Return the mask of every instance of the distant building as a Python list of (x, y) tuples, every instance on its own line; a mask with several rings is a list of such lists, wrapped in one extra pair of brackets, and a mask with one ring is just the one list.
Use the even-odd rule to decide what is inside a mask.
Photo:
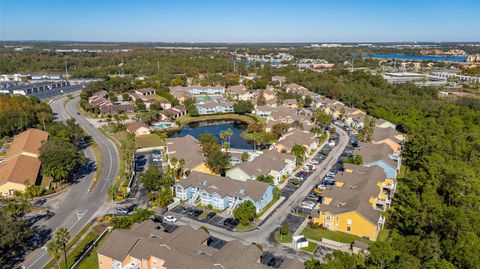
[(25, 189), (25, 183), (32, 185), (39, 183), (39, 174), (41, 163), (39, 159), (40, 149), (43, 144), (48, 140), (48, 133), (38, 129), (30, 129), (15, 136), (13, 141), (10, 147), (7, 151), (4, 157), (4, 161), (0, 163), (0, 196), (4, 196), (9, 197), (15, 195), (16, 192), (23, 192)]
[(32, 80), (61, 80), (63, 78), (62, 75), (58, 74), (33, 74), (28, 77)]
[(154, 94), (155, 94), (156, 90), (153, 88), (141, 88), (143, 89), (139, 89), (135, 90), (135, 94), (136, 93), (143, 96), (148, 96)]
[(209, 102), (197, 104), (195, 106), (197, 110), (200, 115), (212, 114), (223, 113), (229, 113), (234, 112), (233, 103), (229, 102), (215, 102), (211, 101), (213, 102)]
[(4, 92), (4, 93), (9, 94), (30, 95), (45, 92), (47, 92), (51, 90), (57, 89), (71, 85), (66, 81), (52, 81), (50, 82), (41, 82), (9, 87), (4, 89), (4, 90), (8, 90), (8, 93)]

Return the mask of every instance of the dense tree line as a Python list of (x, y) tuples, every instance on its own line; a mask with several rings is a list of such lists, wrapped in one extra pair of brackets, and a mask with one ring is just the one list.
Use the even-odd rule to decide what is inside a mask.
[(12, 96), (0, 95), (0, 137), (8, 136), (12, 136), (24, 131), (29, 128), (36, 127), (41, 129), (45, 129), (45, 126), (52, 122), (52, 113), (50, 107), (45, 103), (40, 101), (34, 97), (27, 97), (18, 95)]
[[(479, 268), (480, 237), (480, 113), (478, 100), (443, 101), (437, 98), (438, 90), (433, 88), (419, 88), (412, 84), (390, 85), (380, 77), (361, 72), (352, 72), (337, 70), (320, 74), (311, 72), (287, 72), (288, 79), (300, 84), (316, 92), (342, 101), (347, 105), (363, 109), (373, 116), (394, 122), (399, 130), (408, 134), (403, 151), (403, 163), (408, 173), (398, 180), (398, 188), (391, 209), (388, 213), (386, 227), (390, 232), (388, 239), (373, 244), (366, 259), (347, 259), (338, 253), (327, 259), (328, 263), (325, 268), (346, 268), (342, 261), (354, 263), (350, 268)], [(312, 262), (309, 268), (321, 268)]]

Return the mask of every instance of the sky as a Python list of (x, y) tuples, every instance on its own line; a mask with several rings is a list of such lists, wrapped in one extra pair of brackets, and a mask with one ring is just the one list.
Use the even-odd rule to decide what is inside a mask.
[(0, 40), (37, 40), (143, 42), (302, 42), (363, 42), (480, 41), (480, 0), (302, 0), (130, 0), (0, 0)]

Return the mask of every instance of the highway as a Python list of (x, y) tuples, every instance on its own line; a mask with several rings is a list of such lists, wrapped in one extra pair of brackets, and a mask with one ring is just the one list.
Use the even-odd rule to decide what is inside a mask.
[[(79, 97), (69, 101), (64, 108), (64, 103), (69, 97), (63, 97), (52, 102), (50, 105), (58, 120), (64, 122), (72, 116), (85, 131), (89, 135), (95, 140), (100, 147), (103, 155), (103, 167), (101, 167), (101, 173), (95, 188), (92, 192), (88, 191), (94, 177), (95, 171), (90, 171), (74, 185), (63, 193), (57, 196), (61, 197), (59, 204), (54, 211), (55, 215), (42, 223), (42, 228), (54, 232), (57, 227), (64, 227), (68, 228), (72, 238), (90, 221), (96, 217), (97, 211), (102, 210), (102, 206), (107, 202), (107, 194), (109, 186), (113, 185), (117, 176), (119, 165), (119, 155), (116, 148), (113, 143), (109, 140), (97, 129), (89, 126), (89, 122), (82, 116), (77, 114), (76, 106), (79, 102)], [(25, 259), (22, 265), (28, 269), (41, 268), (49, 262), (51, 258), (46, 252), (44, 248), (39, 246), (36, 250), (30, 253)], [(95, 156), (89, 147), (84, 150), (85, 154), (90, 161), (96, 163)]]
[(268, 251), (288, 257), (295, 257), (305, 259), (310, 257), (303, 252), (293, 251), (289, 248), (282, 246), (271, 241), (271, 235), (282, 223), (292, 209), (303, 201), (307, 195), (320, 181), (339, 159), (343, 151), (349, 142), (349, 137), (345, 131), (340, 128), (336, 128), (336, 131), (339, 136), (339, 141), (327, 157), (296, 191), (276, 209), (271, 215), (267, 217), (266, 221), (254, 230), (247, 232), (237, 232), (229, 231), (219, 227), (191, 219), (178, 214), (173, 214), (179, 219), (179, 223), (189, 225), (195, 228), (203, 227), (207, 228), (212, 235), (225, 240), (239, 240), (249, 244), (252, 243), (259, 243), (263, 245), (265, 251)]

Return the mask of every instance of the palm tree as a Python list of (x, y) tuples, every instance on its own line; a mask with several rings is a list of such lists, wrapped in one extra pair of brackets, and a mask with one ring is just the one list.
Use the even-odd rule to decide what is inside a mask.
[(229, 128), (225, 131), (228, 139), (228, 143), (230, 144), (230, 139), (233, 134), (233, 131)]
[(119, 188), (118, 183), (115, 184), (109, 187), (108, 192), (108, 197), (112, 202), (112, 209), (115, 205), (117, 195), (118, 197), (119, 192)]
[(223, 146), (223, 145), (228, 136), (227, 132), (228, 131), (224, 130), (220, 132), (219, 135), (222, 140), (222, 148)]
[(66, 254), (67, 249), (67, 245), (70, 239), (70, 235), (67, 229), (63, 227), (59, 227), (61, 228), (57, 228), (55, 235), (55, 239), (62, 247), (64, 256), (65, 264), (65, 268), (68, 268), (67, 253)]
[(55, 239), (47, 243), (46, 247), (47, 249), (48, 255), (55, 259), (57, 264), (58, 268), (60, 268), (61, 246), (61, 244)]
[(186, 163), (184, 159), (180, 159), (179, 161), (179, 165), (180, 175), (182, 178), (184, 174), (184, 170)]
[(157, 134), (160, 140), (162, 145), (166, 145), (165, 144), (167, 138), (167, 134), (164, 132), (158, 132), (155, 134)]

